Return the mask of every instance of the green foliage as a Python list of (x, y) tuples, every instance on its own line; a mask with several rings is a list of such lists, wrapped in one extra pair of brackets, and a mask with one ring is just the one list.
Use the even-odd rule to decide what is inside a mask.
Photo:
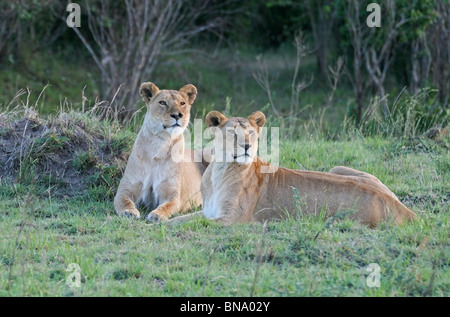
[[(300, 107), (295, 119), (296, 126), (290, 131), (286, 123), (295, 55), (291, 43), (292, 35), (301, 28), (310, 39), (311, 27), (305, 2), (285, 0), (233, 2), (234, 13), (222, 38), (234, 44), (229, 48), (213, 50), (214, 43), (194, 39), (187, 48), (205, 48), (209, 59), (200, 54), (164, 58), (151, 79), (162, 88), (176, 89), (190, 81), (199, 88), (199, 97), (192, 110), (192, 117), (203, 119), (207, 111), (228, 109), (231, 115), (247, 116), (253, 111), (262, 109), (267, 115), (267, 127), (280, 127), (280, 165), (288, 168), (327, 171), (337, 165), (345, 165), (374, 174), (420, 217), (417, 221), (397, 228), (387, 221), (374, 231), (345, 218), (352, 210), (345, 210), (328, 219), (323, 209), (318, 218), (306, 215), (268, 224), (264, 229), (258, 224), (223, 227), (206, 219), (199, 219), (174, 228), (116, 217), (112, 201), (142, 116), (136, 115), (134, 125), (121, 127), (117, 122), (102, 121), (92, 112), (68, 111), (45, 119), (52, 129), (37, 138), (20, 158), (16, 179), (0, 178), (0, 231), (5, 238), (0, 240), (0, 295), (29, 296), (249, 296), (255, 283), (254, 296), (445, 296), (449, 293), (449, 221), (450, 163), (449, 109), (437, 101), (435, 88), (424, 88), (415, 96), (397, 90), (408, 84), (410, 42), (425, 33), (440, 13), (434, 10), (436, 1), (395, 1), (400, 14), (410, 18), (396, 38), (395, 59), (387, 82), (388, 94), (389, 116), (385, 117), (380, 113), (377, 99), (373, 99), (361, 126), (355, 127), (351, 114), (354, 104), (353, 93), (345, 80), (339, 84), (333, 105), (324, 109), (329, 89), (325, 81), (318, 80), (300, 95)], [(65, 6), (61, 1), (32, 1), (4, 3), (0, 6), (14, 5), (22, 34), (20, 40), (16, 28), (8, 46), (8, 54), (0, 53), (2, 93), (0, 103), (5, 109), (19, 87), (30, 87), (36, 93), (47, 81), (52, 85), (37, 106), (46, 113), (55, 112), (58, 107), (72, 105), (74, 109), (91, 108), (93, 103), (80, 96), (80, 90), (87, 84), (86, 97), (93, 98), (98, 95), (101, 78), (92, 73), (92, 63), (72, 32), (54, 33), (64, 21), (55, 21), (46, 6)], [(324, 1), (308, 2), (327, 14), (337, 11), (329, 55), (330, 61), (339, 55), (346, 56), (346, 66), (352, 68), (352, 53), (345, 13), (348, 1)], [(254, 57), (262, 51), (267, 59), (274, 98), (283, 116), (274, 117), (264, 93), (251, 76), (256, 70)], [(57, 155), (75, 171), (69, 182), (51, 172), (42, 173), (42, 166), (50, 166)], [(81, 289), (68, 289), (64, 282), (69, 263), (78, 263), (82, 269), (83, 283)], [(365, 282), (367, 264), (376, 262), (382, 267), (382, 284), (380, 288), (368, 288)], [(314, 56), (307, 56), (302, 65), (301, 76), (317, 75)], [(28, 106), (38, 99), (38, 94), (20, 96), (10, 107), (16, 109)], [(79, 180), (87, 181), (87, 190), (67, 190)], [(301, 213), (302, 199), (294, 187), (291, 197)], [(8, 138), (11, 129), (1, 126), (0, 139)], [(111, 16), (102, 15), (102, 22), (109, 26), (114, 20)], [(363, 1), (360, 14), (363, 25), (367, 14)], [(381, 29), (377, 38), (380, 47), (385, 30)], [(51, 43), (42, 40), (51, 39), (53, 34), (58, 39)], [(120, 9), (122, 2), (109, 4)], [(428, 134), (435, 128), (442, 134)], [(255, 282), (255, 270), (258, 264), (259, 274)]]
[(95, 166), (98, 161), (98, 160), (94, 153), (90, 150), (86, 151), (83, 151), (76, 153), (72, 162), (75, 168), (80, 171), (84, 171), (88, 170), (94, 166)]
[(374, 100), (367, 110), (360, 129), (365, 135), (380, 135), (392, 137), (414, 137), (424, 133), (434, 127), (446, 127), (450, 121), (450, 112), (440, 107), (437, 98), (437, 90), (429, 88), (423, 88), (415, 97), (402, 92), (398, 94), (397, 98), (392, 103), (389, 109), (389, 113), (387, 118), (380, 112), (378, 100)]
[(69, 139), (68, 137), (55, 133), (55, 131), (51, 131), (53, 132), (48, 133), (41, 137), (36, 139), (33, 145), (33, 149), (30, 154), (35, 158), (41, 158), (45, 157), (50, 154), (53, 154), (58, 151), (62, 150)]
[(119, 132), (113, 139), (109, 141), (107, 145), (105, 145), (106, 147), (111, 149), (114, 153), (118, 155), (122, 154), (129, 155), (132, 149), (132, 148), (136, 135), (128, 129)]
[[(74, 152), (70, 157), (79, 168), (95, 163), (91, 170), (93, 174), (80, 173), (76, 179), (89, 178), (90, 187), (82, 193), (68, 197), (54, 196), (58, 180), (36, 172), (36, 161), (23, 160), (23, 176), (31, 178), (26, 182), (0, 182), (0, 231), (7, 239), (0, 239), (0, 295), (29, 296), (247, 296), (252, 292), (256, 296), (445, 296), (448, 292), (449, 258), (448, 245), (450, 174), (450, 135), (443, 135), (432, 138), (413, 136), (417, 129), (406, 138), (396, 136), (405, 126), (396, 131), (400, 119), (390, 122), (396, 126), (376, 130), (365, 138), (359, 130), (343, 131), (332, 140), (315, 128), (282, 140), (280, 151), (280, 165), (288, 168), (327, 171), (338, 165), (346, 165), (375, 175), (419, 216), (417, 221), (401, 226), (386, 221), (377, 229), (370, 229), (348, 219), (351, 210), (344, 210), (330, 218), (323, 207), (318, 217), (302, 214), (302, 199), (296, 189), (292, 188), (292, 198), (299, 211), (299, 216), (267, 224), (240, 224), (224, 227), (207, 219), (197, 219), (179, 226), (149, 225), (145, 221), (116, 217), (112, 201), (121, 175), (121, 166), (95, 160), (88, 150)], [(73, 130), (68, 141), (55, 133), (45, 134), (37, 143), (37, 148), (60, 153), (67, 145), (81, 141), (72, 120), (104, 141), (99, 147), (106, 153), (124, 151), (133, 134), (127, 125), (118, 132), (107, 122), (98, 121), (92, 116), (88, 122), (85, 114), (70, 113), (53, 118), (55, 126), (65, 125)], [(70, 290), (64, 282), (68, 275), (66, 268), (71, 263), (77, 263), (82, 268), (82, 287)], [(367, 265), (377, 262), (381, 268), (381, 288), (369, 288), (366, 283)], [(415, 106), (407, 95), (398, 97), (397, 105)], [(433, 91), (428, 91), (429, 96), (421, 95), (418, 100), (433, 99)], [(18, 225), (23, 224), (23, 231), (18, 234)], [(231, 107), (231, 114), (242, 110)], [(256, 266), (260, 270), (255, 282)], [(21, 246), (15, 245), (16, 236)]]
[(122, 175), (122, 170), (120, 170), (118, 166), (110, 165), (106, 165), (100, 164), (96, 166), (96, 170), (93, 175), (89, 177), (90, 179), (89, 193), (94, 195), (96, 200), (101, 200), (101, 201), (113, 199)]

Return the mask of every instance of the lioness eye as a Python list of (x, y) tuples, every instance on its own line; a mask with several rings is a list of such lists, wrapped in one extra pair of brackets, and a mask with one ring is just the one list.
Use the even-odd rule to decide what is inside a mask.
[(251, 135), (253, 135), (255, 133), (254, 130), (250, 130), (249, 133)]
[(160, 101), (159, 103), (164, 106), (167, 106), (167, 103), (164, 101)]
[(185, 104), (185, 102), (181, 102), (181, 105), (184, 106)]
[(234, 129), (230, 129), (227, 131), (230, 135), (234, 135), (235, 133)]

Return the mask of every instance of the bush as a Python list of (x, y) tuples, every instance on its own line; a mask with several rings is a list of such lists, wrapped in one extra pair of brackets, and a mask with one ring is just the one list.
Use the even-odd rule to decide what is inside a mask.
[(389, 113), (387, 117), (384, 116), (380, 108), (380, 104), (378, 99), (374, 99), (369, 106), (362, 120), (362, 123), (359, 129), (365, 135), (379, 135), (389, 137), (414, 137), (425, 133), (433, 128), (443, 128), (447, 127), (450, 119), (450, 109), (446, 109), (439, 104), (438, 99), (438, 93), (437, 89), (425, 88), (420, 90), (415, 97), (401, 91), (389, 108)]

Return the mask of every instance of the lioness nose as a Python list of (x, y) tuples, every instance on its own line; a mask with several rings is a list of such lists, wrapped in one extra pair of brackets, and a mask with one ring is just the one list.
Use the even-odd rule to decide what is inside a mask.
[(176, 120), (177, 120), (183, 117), (183, 114), (181, 113), (172, 113), (170, 116)]
[(251, 145), (246, 143), (246, 144), (240, 146), (243, 147), (245, 150), (246, 152), (251, 146)]

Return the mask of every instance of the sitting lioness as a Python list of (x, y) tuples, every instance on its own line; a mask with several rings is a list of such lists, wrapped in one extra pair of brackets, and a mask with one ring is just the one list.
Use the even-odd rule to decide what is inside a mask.
[(417, 216), (401, 203), (395, 195), (373, 175), (345, 167), (334, 167), (330, 173), (294, 170), (273, 166), (257, 157), (258, 141), (260, 129), (264, 126), (266, 118), (262, 112), (255, 112), (246, 119), (237, 117), (227, 118), (219, 112), (211, 111), (206, 118), (207, 125), (216, 129), (213, 133), (215, 156), (203, 175), (201, 188), (203, 200), (203, 208), (201, 212), (172, 219), (170, 223), (185, 221), (197, 216), (204, 216), (226, 225), (236, 223), (261, 222), (290, 216), (295, 217), (300, 213), (331, 216), (338, 213), (372, 227), (391, 216), (398, 225), (405, 220), (413, 219)]
[(114, 200), (115, 209), (119, 215), (127, 215), (140, 218), (140, 213), (135, 205), (141, 202), (152, 209), (146, 220), (153, 221), (167, 220), (175, 212), (188, 210), (202, 203), (200, 190), (201, 178), (206, 167), (202, 162), (194, 163), (194, 151), (184, 148), (184, 140), (183, 133), (189, 123), (191, 106), (196, 99), (197, 91), (195, 86), (189, 84), (178, 90), (159, 90), (155, 84), (148, 82), (142, 84), (139, 91), (141, 96), (147, 107), (147, 111), (143, 125), (138, 134)]

